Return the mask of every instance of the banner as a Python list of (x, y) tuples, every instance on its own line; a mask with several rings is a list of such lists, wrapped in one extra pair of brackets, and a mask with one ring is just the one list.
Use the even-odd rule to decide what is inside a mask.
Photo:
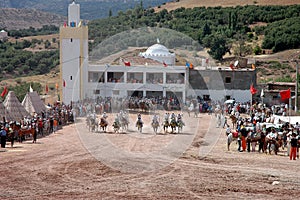
[(250, 89), (250, 91), (252, 95), (257, 93), (257, 89), (254, 88), (253, 84), (251, 84)]
[(279, 92), (281, 97), (281, 100), (289, 99), (291, 97), (291, 93), (290, 89), (286, 90), (283, 90)]

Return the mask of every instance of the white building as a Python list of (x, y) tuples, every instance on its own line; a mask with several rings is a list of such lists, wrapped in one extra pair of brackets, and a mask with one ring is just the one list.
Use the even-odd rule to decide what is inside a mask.
[(144, 52), (140, 53), (140, 56), (147, 58), (149, 58), (161, 62), (159, 63), (163, 63), (166, 65), (170, 66), (174, 66), (175, 64), (175, 59), (176, 57), (175, 53), (171, 53), (166, 47), (162, 45), (157, 43), (149, 47), (146, 52)]
[[(256, 83), (256, 70), (240, 69), (231, 70), (218, 67), (205, 68), (196, 67), (192, 71), (184, 66), (175, 66), (175, 53), (171, 53), (166, 47), (158, 43), (151, 46), (144, 52), (139, 54), (138, 58), (134, 58), (130, 66), (126, 66), (121, 62), (117, 65), (113, 65), (105, 64), (101, 65), (95, 64), (89, 64), (88, 53), (88, 26), (81, 25), (80, 16), (80, 6), (73, 2), (69, 5), (68, 24), (60, 28), (60, 64), (62, 88), (60, 94), (61, 100), (67, 104), (87, 98), (108, 97), (147, 96), (175, 96), (183, 102), (190, 96), (199, 96), (214, 100), (222, 100), (232, 98), (242, 102), (251, 100), (251, 95), (249, 89), (251, 83)], [(142, 62), (137, 62), (138, 59), (142, 59)]]
[(0, 33), (0, 40), (6, 39), (8, 37), (8, 33), (4, 30), (1, 30)]

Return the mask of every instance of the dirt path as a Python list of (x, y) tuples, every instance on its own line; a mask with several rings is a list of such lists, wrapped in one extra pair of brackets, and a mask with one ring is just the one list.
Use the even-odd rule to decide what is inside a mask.
[[(0, 185), (0, 199), (225, 199), (294, 199), (300, 196), (299, 191), (300, 187), (299, 160), (291, 161), (285, 156), (268, 155), (256, 153), (236, 152), (236, 144), (232, 144), (230, 152), (226, 151), (226, 139), (223, 129), (215, 128), (214, 116), (203, 114), (198, 118), (183, 116), (187, 125), (182, 134), (161, 134), (155, 135), (148, 126), (150, 119), (144, 115), (145, 128), (142, 134), (137, 133), (133, 122), (129, 128), (128, 134), (92, 133), (86, 131), (84, 119), (79, 119), (77, 123), (66, 127), (56, 133), (38, 140), (38, 144), (33, 144), (29, 141), (22, 144), (16, 144), (15, 148), (8, 147), (4, 153), (1, 148), (0, 157), (1, 176)], [(179, 148), (185, 148), (184, 144), (189, 144), (187, 150), (182, 154), (178, 154)], [(279, 184), (271, 185), (277, 180)], [(129, 118), (135, 119), (135, 115)]]

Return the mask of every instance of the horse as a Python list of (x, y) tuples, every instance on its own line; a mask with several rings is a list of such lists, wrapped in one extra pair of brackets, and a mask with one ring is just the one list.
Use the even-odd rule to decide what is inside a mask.
[(233, 128), (236, 127), (237, 121), (237, 117), (234, 115), (230, 115), (230, 120), (231, 118), (232, 123), (233, 127), (232, 125)]
[(168, 128), (170, 125), (168, 121), (169, 120), (165, 120), (163, 124), (163, 128), (165, 133), (166, 133)]
[(113, 127), (113, 129), (115, 133), (119, 133), (120, 128), (121, 126), (119, 122), (120, 121), (115, 120), (112, 125)]
[(183, 126), (185, 125), (183, 121), (181, 119), (177, 121), (178, 131), (178, 133), (182, 132)]
[(27, 137), (34, 137), (32, 136), (37, 133), (34, 132), (36, 131), (34, 127), (25, 128), (21, 128), (21, 127), (17, 130), (19, 142), (21, 143), (25, 140), (26, 140)]
[(96, 119), (92, 118), (93, 117), (88, 117), (87, 120), (87, 125), (89, 132), (94, 132), (96, 129)]
[(271, 140), (271, 138), (267, 138), (266, 137), (265, 142), (264, 149), (266, 154), (267, 152), (266, 150), (268, 149), (270, 155), (273, 151), (275, 155), (277, 155), (279, 151), (279, 149), (283, 144), (282, 138), (280, 137), (275, 138), (277, 139), (272, 138)]
[(175, 130), (176, 132), (177, 123), (175, 119), (173, 117), (170, 122), (170, 126), (172, 130), (172, 132), (173, 134)]
[(153, 120), (151, 124), (155, 133), (156, 135), (158, 130), (159, 124), (159, 123), (157, 119)]
[(230, 133), (226, 133), (227, 137), (227, 144), (228, 152), (230, 149), (230, 145), (231, 143), (239, 138), (239, 132), (237, 131), (231, 131)]
[(120, 118), (120, 126), (124, 132), (125, 131), (128, 129), (129, 122), (127, 118), (122, 116)]
[(136, 127), (138, 127), (138, 131), (141, 133), (142, 133), (143, 121), (142, 123), (141, 119), (138, 119), (137, 123), (136, 121)]
[(105, 118), (103, 116), (100, 120), (99, 126), (100, 124), (100, 128), (101, 130), (101, 127), (104, 132), (105, 134), (106, 132), (106, 131), (108, 124)]

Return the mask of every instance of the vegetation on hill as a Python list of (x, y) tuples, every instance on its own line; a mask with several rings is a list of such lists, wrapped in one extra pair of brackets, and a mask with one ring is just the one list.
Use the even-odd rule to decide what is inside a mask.
[[(94, 46), (109, 37), (123, 31), (147, 26), (168, 28), (188, 35), (205, 47), (210, 48), (210, 53), (212, 57), (218, 60), (222, 60), (223, 55), (227, 52), (234, 53), (229, 51), (234, 43), (244, 41), (243, 45), (247, 42), (252, 42), (257, 40), (259, 34), (267, 34), (267, 39), (272, 35), (273, 41), (278, 41), (281, 34), (273, 35), (271, 31), (276, 29), (279, 23), (283, 27), (288, 27), (293, 30), (299, 30), (299, 20), (293, 21), (294, 18), (300, 17), (300, 5), (293, 5), (291, 6), (242, 6), (223, 8), (219, 7), (209, 8), (202, 7), (190, 9), (180, 8), (169, 12), (165, 9), (157, 13), (154, 12), (154, 9), (143, 9), (140, 5), (134, 9), (123, 12), (119, 12), (118, 16), (108, 18), (104, 19), (94, 20), (89, 23), (89, 38), (95, 41)], [(285, 33), (290, 35), (287, 39), (280, 39), (280, 45), (269, 42), (267, 46), (264, 42), (263, 49), (264, 47), (278, 51), (284, 50), (290, 43), (294, 44), (293, 48), (298, 48), (300, 43), (292, 41), (299, 40), (300, 36), (296, 31), (288, 31)], [(259, 29), (251, 29), (250, 25), (257, 22), (264, 22), (269, 25), (266, 27), (259, 27)], [(243, 52), (238, 52), (239, 55), (243, 55)], [(245, 50), (249, 51), (249, 48), (244, 48)], [(291, 25), (291, 21), (295, 22)], [(162, 43), (167, 42), (162, 40)]]
[[(300, 35), (298, 32), (300, 25), (300, 5), (286, 6), (242, 6), (223, 8), (219, 7), (211, 8), (207, 8), (203, 7), (190, 9), (180, 8), (169, 12), (165, 9), (155, 14), (154, 9), (144, 9), (142, 3), (133, 9), (125, 12), (119, 12), (117, 16), (113, 16), (104, 19), (94, 20), (89, 23), (89, 38), (95, 41), (88, 46), (92, 51), (96, 45), (108, 38), (118, 33), (143, 27), (159, 27), (171, 29), (189, 37), (185, 37), (181, 35), (161, 32), (160, 42), (170, 48), (176, 47), (176, 42), (181, 41), (188, 41), (191, 45), (196, 44), (188, 39), (190, 37), (207, 48), (209, 48), (209, 52), (213, 58), (220, 60), (226, 52), (233, 53), (239, 56), (244, 56), (253, 52), (257, 54), (261, 53), (261, 48), (267, 48), (271, 49), (275, 52), (290, 48), (298, 48), (300, 44)], [(51, 44), (58, 41), (24, 40), (25, 41), (7, 42), (0, 42), (0, 69), (2, 72), (0, 79), (11, 77), (24, 76), (47, 73), (52, 69), (59, 64), (59, 55), (58, 50), (51, 49)], [(58, 28), (54, 26), (45, 26), (39, 30), (34, 28), (12, 31), (9, 33), (16, 38), (31, 35), (45, 34), (58, 32)], [(157, 38), (146, 38), (145, 34), (133, 34), (129, 32), (132, 36), (130, 41), (124, 41), (125, 44), (132, 44), (143, 46), (148, 45), (150, 40), (154, 42)], [(247, 45), (248, 42), (256, 43), (259, 35), (266, 35), (262, 46), (257, 45), (253, 48)], [(28, 50), (36, 45), (42, 45), (46, 51), (33, 52)], [(268, 26), (250, 26), (258, 22), (264, 22)], [(122, 40), (119, 35), (114, 38), (114, 42)], [(114, 46), (109, 46), (106, 50), (107, 51)], [(126, 45), (121, 47), (126, 49)], [(230, 52), (233, 48), (235, 52)]]
[[(59, 63), (59, 51), (56, 49), (51, 49), (51, 41), (45, 40), (47, 41), (35, 40), (30, 41), (28, 40), (12, 42), (0, 42), (0, 69), (2, 73), (0, 75), (0, 80), (3, 80), (5, 78), (13, 78), (22, 76), (26, 76), (42, 74), (47, 73), (52, 69), (56, 67)], [(26, 50), (28, 48), (33, 47), (36, 45), (44, 45), (44, 51), (34, 52)]]

